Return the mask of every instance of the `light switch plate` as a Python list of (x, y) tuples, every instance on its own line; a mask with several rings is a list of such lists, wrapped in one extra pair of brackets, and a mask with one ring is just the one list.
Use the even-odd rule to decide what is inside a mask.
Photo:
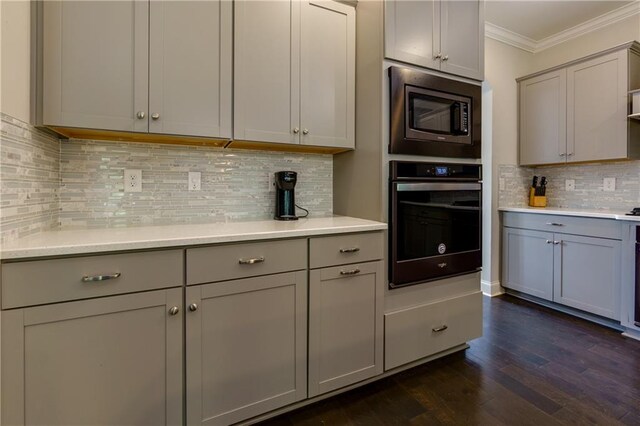
[(603, 190), (608, 192), (615, 191), (615, 178), (604, 178), (603, 181)]
[(575, 189), (575, 180), (573, 179), (566, 179), (565, 182), (565, 190), (568, 191), (574, 191)]
[(200, 191), (201, 189), (201, 172), (189, 172), (188, 175), (188, 190), (191, 191)]
[(268, 176), (268, 191), (271, 192), (275, 192), (276, 188), (275, 181), (275, 173), (271, 172)]
[(124, 169), (124, 192), (142, 192), (142, 171), (137, 169)]

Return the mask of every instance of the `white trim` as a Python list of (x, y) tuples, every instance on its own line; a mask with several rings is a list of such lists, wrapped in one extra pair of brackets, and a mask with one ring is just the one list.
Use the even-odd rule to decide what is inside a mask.
[(501, 27), (489, 22), (485, 22), (485, 36), (521, 49), (531, 53), (536, 52), (537, 44), (535, 40)]
[(575, 26), (540, 40), (535, 40), (498, 26), (489, 22), (485, 22), (485, 36), (494, 39), (532, 53), (537, 53), (551, 47), (599, 29), (636, 15), (640, 13), (640, 1), (635, 1)]
[(491, 297), (494, 297), (505, 293), (501, 286), (499, 281), (495, 281), (491, 282), (485, 280), (481, 280), (481, 289), (484, 295)]
[(637, 331), (629, 328), (625, 328), (627, 329), (621, 334), (625, 337), (633, 339), (640, 341), (640, 332)]

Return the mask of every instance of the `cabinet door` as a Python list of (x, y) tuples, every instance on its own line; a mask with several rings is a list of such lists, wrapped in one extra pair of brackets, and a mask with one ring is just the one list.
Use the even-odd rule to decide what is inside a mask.
[(309, 323), (309, 397), (311, 397), (367, 379), (383, 372), (383, 303), (384, 287), (383, 262), (374, 262), (313, 270), (310, 272)]
[(553, 300), (553, 281), (554, 277), (553, 270), (554, 264), (553, 233), (511, 228), (503, 228), (503, 280), (502, 285), (507, 288), (515, 290), (547, 300)]
[(13, 425), (37, 424), (58, 425), (82, 424), (89, 425), (157, 425), (182, 423), (182, 314), (170, 315), (169, 309), (182, 307), (182, 290), (177, 288), (136, 294), (2, 311), (2, 424)]
[(617, 240), (598, 238), (556, 234), (556, 239), (561, 243), (555, 246), (555, 254), (556, 266), (555, 271), (554, 302), (559, 303), (619, 321), (620, 258), (621, 242)]
[(566, 69), (562, 69), (519, 82), (519, 139), (520, 165), (532, 165), (565, 162), (567, 153), (566, 144)]
[(186, 314), (187, 424), (224, 425), (234, 423), (306, 398), (306, 368), (307, 292), (306, 271), (295, 272), (188, 287), (186, 291), (186, 305), (196, 304)]
[[(49, 125), (114, 130), (148, 132), (148, 38), (149, 2), (132, 1), (44, 1), (43, 52), (43, 124)], [(137, 119), (137, 112), (145, 113), (141, 117)]]
[(282, 143), (299, 143), (300, 78), (300, 1), (271, 1), (239, 0), (234, 2), (235, 12), (234, 47), (235, 51), (234, 82), (234, 138), (240, 140), (260, 141)]
[(150, 116), (149, 131), (154, 133), (231, 138), (232, 78), (232, 2), (216, 0), (212, 1), (150, 1), (150, 29), (149, 112)]
[(567, 68), (567, 111), (567, 142), (568, 148), (567, 157), (570, 162), (626, 158), (628, 153), (627, 133), (628, 95), (627, 80), (628, 52), (624, 50), (599, 57)]
[(355, 144), (355, 8), (332, 1), (303, 1), (301, 8), (301, 88), (300, 113), (301, 143), (307, 145), (354, 148)]
[(421, 1), (387, 0), (385, 4), (384, 14), (385, 28), (385, 57), (416, 65), (434, 69), (440, 69), (440, 60), (434, 57), (440, 52), (440, 1), (426, 0)]
[(440, 44), (442, 57), (441, 70), (450, 73), (479, 80), (483, 80), (484, 72), (484, 2), (477, 0), (464, 0), (460, 1), (441, 1), (441, 19)]

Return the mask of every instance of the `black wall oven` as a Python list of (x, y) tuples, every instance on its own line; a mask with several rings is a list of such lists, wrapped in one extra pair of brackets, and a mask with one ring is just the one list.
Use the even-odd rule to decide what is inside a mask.
[(471, 84), (398, 67), (389, 67), (391, 112), (389, 153), (409, 154), (461, 158), (480, 158), (481, 150), (481, 87)]
[(390, 237), (389, 287), (395, 288), (478, 271), (481, 269), (481, 227), (482, 215), (481, 206), (482, 198), (481, 165), (423, 163), (423, 162), (390, 161), (389, 221)]

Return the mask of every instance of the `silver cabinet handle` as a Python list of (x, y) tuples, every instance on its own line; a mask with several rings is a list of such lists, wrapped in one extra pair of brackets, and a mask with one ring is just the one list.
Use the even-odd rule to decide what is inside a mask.
[(449, 58), (448, 55), (446, 55), (442, 57), (442, 61), (448, 61)]
[(160, 118), (160, 114), (158, 113), (153, 113), (151, 116), (152, 119), (154, 120), (158, 120)]
[(555, 226), (563, 226), (565, 225), (561, 223), (551, 222), (547, 222), (546, 225)]
[(566, 153), (560, 153), (559, 156), (563, 157), (567, 155)]
[(199, 306), (195, 303), (193, 303), (188, 306), (190, 307), (188, 307), (191, 312), (193, 312), (197, 311), (198, 307)]
[(447, 266), (447, 263), (445, 262), (441, 263), (439, 263), (438, 266), (439, 268), (443, 268)]
[(309, 132), (309, 130), (307, 129), (303, 129), (302, 133), (305, 135), (307, 135)]
[(147, 116), (146, 115), (144, 111), (138, 111), (136, 115), (137, 118), (139, 119), (143, 119)]
[(434, 57), (434, 61), (436, 59), (440, 59), (442, 58), (442, 54), (441, 53), (437, 53)]
[(174, 316), (178, 314), (179, 312), (179, 308), (176, 306), (174, 306), (170, 308), (168, 313), (170, 314), (168, 315)]
[(346, 271), (340, 271), (340, 275), (345, 276), (355, 275), (361, 272), (360, 269), (357, 268), (352, 270)]
[(442, 332), (448, 329), (448, 326), (446, 325), (441, 325), (441, 326), (433, 328), (432, 327), (432, 331), (438, 333), (438, 332)]
[(82, 282), (97, 282), (120, 278), (121, 274), (122, 273), (117, 273), (105, 275), (87, 276), (83, 276), (82, 278)]
[(356, 247), (351, 247), (353, 248), (341, 248), (339, 251), (339, 252), (344, 254), (345, 253), (355, 253), (360, 251), (360, 248)]
[(570, 153), (568, 153), (567, 156), (572, 156), (575, 154), (572, 152)]
[(298, 129), (297, 127), (293, 129), (293, 133), (296, 134), (300, 133), (299, 132), (299, 127)]
[(239, 259), (238, 263), (241, 265), (256, 264), (265, 262), (265, 258), (263, 257), (257, 257), (259, 258), (240, 259)]
[(547, 239), (545, 242), (547, 243), (545, 244), (551, 244), (552, 242), (552, 241)]
[(557, 245), (561, 244), (562, 240), (558, 241), (553, 241), (554, 246), (555, 245)]

